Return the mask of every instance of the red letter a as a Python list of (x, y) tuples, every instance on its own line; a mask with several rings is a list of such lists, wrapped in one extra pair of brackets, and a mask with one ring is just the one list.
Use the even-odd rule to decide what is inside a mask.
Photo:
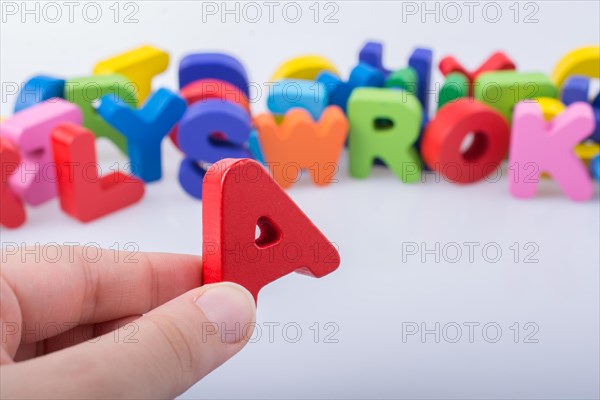
[[(207, 171), (203, 186), (203, 280), (205, 284), (228, 281), (240, 284), (249, 290), (256, 299), (260, 289), (267, 284), (294, 271), (317, 277), (321, 277), (333, 271), (339, 266), (340, 260), (337, 250), (272, 178), (260, 164), (250, 159), (224, 159), (215, 164)], [(261, 233), (256, 236), (257, 226)]]

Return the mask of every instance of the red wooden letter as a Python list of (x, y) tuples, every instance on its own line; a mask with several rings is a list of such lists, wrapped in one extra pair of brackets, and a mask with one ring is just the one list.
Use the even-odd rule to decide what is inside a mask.
[(25, 211), (22, 200), (16, 194), (9, 189), (8, 178), (16, 170), (19, 165), (20, 158), (19, 153), (15, 146), (6, 138), (0, 136), (0, 224), (8, 228), (15, 228), (21, 226), (26, 220)]
[(95, 136), (85, 128), (71, 123), (65, 123), (56, 127), (52, 134), (52, 144), (55, 160), (58, 170), (58, 188), (61, 206), (64, 211), (82, 222), (88, 222), (130, 205), (140, 200), (144, 193), (144, 183), (138, 179), (116, 171), (99, 178), (95, 150)]
[[(327, 275), (339, 266), (340, 258), (337, 250), (299, 208), (259, 163), (249, 159), (224, 159), (215, 164), (207, 171), (203, 186), (203, 280), (205, 284), (227, 281), (235, 282), (247, 288), (256, 299), (260, 289), (269, 283), (294, 271), (317, 277)], [(256, 238), (256, 226), (260, 229), (260, 235)]]

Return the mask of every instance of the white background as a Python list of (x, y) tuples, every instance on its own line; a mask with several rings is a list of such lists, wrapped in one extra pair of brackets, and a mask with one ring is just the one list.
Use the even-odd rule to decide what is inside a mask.
[[(183, 398), (346, 398), (350, 397), (465, 398), (599, 398), (599, 206), (597, 189), (593, 200), (583, 204), (570, 202), (551, 181), (543, 182), (536, 198), (525, 201), (510, 197), (505, 170), (501, 181), (462, 186), (433, 181), (404, 185), (387, 171), (379, 168), (366, 181), (349, 178), (345, 156), (340, 164), (339, 182), (320, 190), (305, 179), (288, 192), (339, 249), (343, 263), (336, 272), (320, 280), (292, 274), (268, 286), (260, 294), (258, 316), (263, 335), (236, 357), (185, 393)], [(156, 85), (176, 89), (177, 64), (182, 55), (196, 51), (225, 50), (242, 60), (253, 82), (264, 82), (282, 61), (299, 54), (314, 53), (328, 56), (345, 75), (349, 72), (365, 39), (385, 41), (385, 62), (389, 69), (404, 67), (412, 48), (419, 45), (433, 47), (436, 66), (441, 57), (451, 53), (473, 68), (494, 50), (502, 49), (514, 59), (521, 70), (550, 72), (560, 57), (574, 47), (600, 42), (598, 1), (542, 1), (516, 4), (521, 12), (515, 23), (514, 2), (498, 2), (482, 12), (486, 3), (476, 3), (471, 23), (466, 3), (457, 2), (463, 18), (453, 24), (455, 10), (436, 2), (335, 2), (337, 23), (324, 23), (324, 3), (316, 24), (310, 2), (299, 2), (303, 17), (295, 24), (285, 20), (280, 2), (270, 23), (266, 4), (257, 2), (264, 15), (258, 23), (245, 21), (241, 2), (239, 23), (234, 14), (206, 16), (199, 1), (146, 1), (126, 9), (121, 2), (118, 24), (114, 22), (113, 2), (98, 2), (103, 15), (97, 23), (86, 22), (80, 2), (71, 23), (64, 3), (60, 22), (35, 21), (33, 15), (3, 15), (1, 38), (2, 115), (9, 116), (15, 99), (6, 93), (8, 86), (41, 72), (70, 78), (90, 74), (94, 64), (104, 57), (146, 43), (165, 49), (172, 55), (169, 70), (154, 81)], [(179, 154), (167, 140), (164, 144), (164, 180), (148, 186), (142, 203), (85, 226), (61, 213), (57, 199), (37, 208), (27, 208), (28, 223), (17, 231), (1, 230), (2, 243), (95, 242), (106, 247), (134, 243), (140, 250), (201, 254), (201, 203), (188, 197), (177, 184)], [(424, 243), (429, 249), (455, 242), (462, 245), (463, 256), (456, 264), (428, 255), (424, 263), (419, 255), (403, 257), (403, 243)], [(428, 329), (454, 322), (462, 327), (462, 337), (457, 343), (416, 335), (402, 340), (403, 324), (426, 323)], [(99, 142), (99, 156), (105, 166), (124, 160), (108, 143)], [(481, 332), (484, 324), (495, 323), (503, 330), (497, 343), (488, 343)], [(485, 261), (481, 249), (489, 242), (501, 247), (502, 254), (496, 263)], [(295, 332), (289, 329), (287, 340), (281, 328), (290, 322), (299, 324), (303, 335), (297, 343), (289, 343)], [(336, 343), (324, 343), (324, 323), (337, 325)], [(435, 14), (406, 15), (403, 10), (411, 6), (440, 10)], [(526, 243), (537, 245), (536, 263), (524, 263)], [(537, 343), (523, 343), (534, 325), (538, 327)], [(464, 242), (479, 242), (471, 263)], [(464, 323), (478, 322), (472, 344)], [(136, 23), (123, 23), (123, 17), (137, 7)], [(255, 100), (253, 111), (264, 111), (264, 97)], [(266, 325), (270, 323), (279, 323), (270, 342)], [(535, 10), (536, 23), (524, 23), (525, 16)], [(517, 262), (510, 247), (516, 242), (521, 249)], [(514, 343), (514, 322), (519, 323), (519, 343)], [(318, 344), (310, 327), (320, 323)], [(497, 8), (503, 13), (497, 23), (491, 23)], [(434, 82), (442, 81), (436, 69)], [(455, 330), (445, 331), (452, 339)]]

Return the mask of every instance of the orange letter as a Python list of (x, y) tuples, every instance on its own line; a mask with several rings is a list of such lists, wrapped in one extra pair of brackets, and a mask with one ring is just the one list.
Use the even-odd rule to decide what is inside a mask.
[(315, 122), (306, 110), (298, 108), (293, 109), (286, 113), (282, 123), (279, 127), (271, 114), (262, 114), (255, 118), (254, 123), (257, 129), (266, 164), (277, 183), (284, 188), (289, 187), (299, 179), (301, 169), (309, 169), (314, 184), (325, 185), (331, 183), (338, 168), (338, 160), (340, 156), (347, 136), (349, 125), (343, 111), (337, 106), (329, 106), (324, 111), (319, 121)]

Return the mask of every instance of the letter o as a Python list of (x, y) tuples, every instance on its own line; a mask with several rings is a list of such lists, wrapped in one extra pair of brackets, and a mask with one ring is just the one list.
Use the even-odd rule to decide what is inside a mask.
[[(475, 100), (461, 99), (442, 108), (430, 123), (425, 130), (422, 146), (422, 153), (424, 160), (429, 167), (439, 172), (446, 178), (457, 183), (471, 183), (481, 180), (494, 171), (490, 166), (495, 165), (496, 169), (507, 154), (509, 142), (509, 126), (503, 116), (491, 108)], [(454, 176), (447, 176), (445, 165), (456, 165), (462, 172)], [(466, 151), (462, 152), (461, 147), (463, 141), (470, 133), (474, 134), (473, 142)]]

